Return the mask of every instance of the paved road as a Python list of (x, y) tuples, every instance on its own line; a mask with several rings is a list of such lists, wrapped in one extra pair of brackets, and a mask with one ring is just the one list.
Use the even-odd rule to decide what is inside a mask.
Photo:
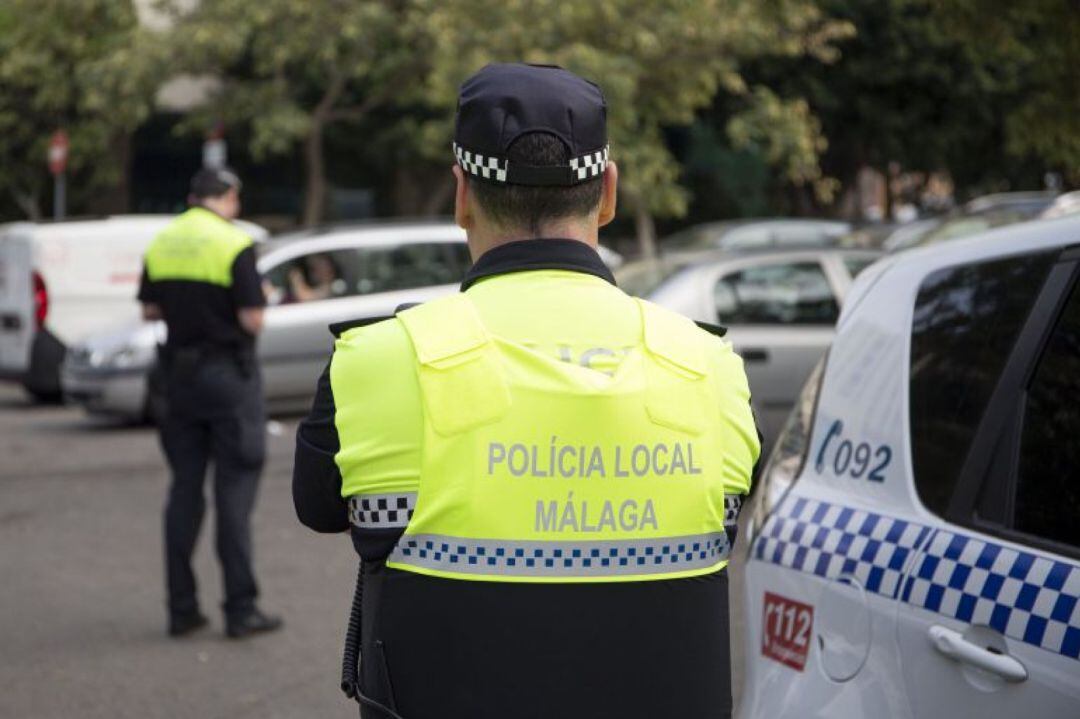
[[(168, 480), (153, 429), (97, 424), (71, 408), (30, 406), (17, 388), (0, 384), (0, 717), (40, 719), (76, 717), (87, 719), (194, 717), (221, 718), (356, 717), (356, 711), (337, 690), (341, 638), (355, 573), (355, 556), (347, 538), (318, 536), (301, 527), (294, 518), (289, 487), (294, 420), (282, 420), (282, 433), (270, 436), (270, 456), (254, 520), (256, 562), (266, 609), (285, 615), (285, 631), (241, 643), (223, 639), (217, 606), (221, 596), (219, 571), (212, 550), (212, 515), (208, 515), (196, 561), (204, 609), (216, 620), (213, 629), (180, 641), (166, 639), (160, 514)], [(738, 657), (742, 644), (736, 635), (732, 652)]]

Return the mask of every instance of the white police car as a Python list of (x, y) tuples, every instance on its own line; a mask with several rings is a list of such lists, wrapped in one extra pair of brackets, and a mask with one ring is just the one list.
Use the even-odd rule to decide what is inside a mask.
[(749, 530), (745, 583), (747, 665), (740, 717), (1080, 717), (1080, 217), (1014, 225), (970, 239), (892, 256), (863, 272), (848, 295), (832, 349), (809, 381), (763, 473)]

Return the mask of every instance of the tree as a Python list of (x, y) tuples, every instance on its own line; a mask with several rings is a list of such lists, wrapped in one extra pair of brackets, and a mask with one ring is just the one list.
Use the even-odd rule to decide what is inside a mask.
[(213, 0), (189, 9), (191, 3), (168, 0), (161, 7), (173, 19), (170, 27), (162, 33), (162, 41), (169, 49), (174, 71), (215, 76), (220, 82), (209, 101), (189, 118), (188, 129), (204, 129), (217, 121), (251, 124), (251, 150), (256, 159), (289, 150), (302, 142), (305, 168), (304, 225), (318, 224), (323, 216), (327, 190), (325, 137), (328, 127), (346, 123), (355, 125), (365, 120), (372, 112), (401, 100), (413, 80), (424, 72), (427, 59), (424, 34), (416, 32), (416, 21), (409, 0), (320, 0), (314, 3), (291, 0)]
[[(252, 124), (252, 149), (256, 157), (304, 143), (306, 171), (305, 224), (320, 220), (325, 191), (324, 132), (334, 124), (368, 122), (376, 111), (391, 127), (367, 127), (366, 137), (393, 138), (380, 149), (422, 164), (448, 161), (452, 119), (459, 83), (489, 61), (554, 62), (601, 82), (609, 98), (612, 147), (624, 170), (624, 193), (646, 238), (653, 213), (682, 213), (687, 195), (678, 185), (679, 167), (664, 146), (662, 127), (685, 123), (721, 89), (744, 98), (749, 120), (730, 129), (739, 142), (768, 144), (770, 156), (801, 180), (814, 180), (821, 137), (804, 107), (744, 83), (738, 71), (740, 61), (763, 54), (826, 56), (830, 41), (846, 29), (821, 17), (812, 0), (777, 0), (764, 4), (749, 0), (609, 0), (593, 3), (568, 3), (552, 0), (398, 0), (390, 2), (343, 0), (297, 3), (290, 0), (218, 0), (185, 12), (172, 0), (174, 24), (167, 37), (179, 71), (214, 74), (222, 81), (212, 100), (188, 124), (206, 127), (213, 119)], [(449, 195), (433, 192), (435, 201)]]
[(1005, 148), (1015, 159), (1029, 155), (1039, 159), (1047, 168), (1063, 173), (1072, 185), (1080, 185), (1080, 7), (1068, 0), (1028, 0), (1024, 2), (1009, 2), (1005, 0), (932, 0), (934, 16), (950, 37), (970, 48), (991, 72), (1007, 72), (1012, 81), (1003, 91)]
[(893, 162), (903, 171), (925, 175), (945, 171), (962, 191), (1039, 183), (1045, 167), (1064, 171), (1080, 167), (1080, 96), (1076, 76), (1080, 14), (1058, 0), (1013, 3), (990, 0), (820, 0), (824, 13), (855, 26), (856, 34), (835, 44), (841, 58), (831, 65), (813, 65), (786, 58), (764, 58), (747, 69), (748, 76), (773, 88), (783, 97), (806, 98), (830, 143), (822, 161), (824, 171), (851, 187), (860, 168), (872, 167), (888, 179)]
[(149, 113), (154, 85), (150, 66), (131, 61), (142, 54), (135, 13), (129, 0), (6, 0), (0, 7), (0, 192), (10, 196), (27, 217), (38, 220), (48, 181), (45, 159), (49, 137), (54, 130), (64, 128), (71, 140), (69, 171), (76, 181), (72, 183), (75, 204), (125, 175), (123, 140)]
[(829, 59), (831, 41), (848, 33), (848, 26), (825, 19), (811, 0), (778, 0), (764, 4), (751, 0), (612, 0), (590, 3), (567, 3), (556, 0), (421, 0), (434, 48), (425, 96), (444, 119), (426, 123), (418, 135), (423, 147), (442, 154), (449, 145), (450, 123), (459, 83), (484, 64), (497, 61), (522, 61), (558, 64), (597, 82), (604, 90), (609, 106), (609, 131), (612, 156), (620, 164), (622, 197), (632, 209), (644, 254), (654, 253), (653, 215), (682, 215), (687, 205), (687, 192), (679, 185), (680, 167), (664, 144), (663, 128), (692, 123), (695, 111), (709, 104), (720, 90), (741, 99), (742, 111), (727, 128), (735, 143), (766, 146), (768, 157), (795, 181), (820, 181), (816, 160), (823, 142), (804, 102), (782, 99), (763, 86), (751, 87), (739, 71), (742, 63), (757, 56), (776, 55)]

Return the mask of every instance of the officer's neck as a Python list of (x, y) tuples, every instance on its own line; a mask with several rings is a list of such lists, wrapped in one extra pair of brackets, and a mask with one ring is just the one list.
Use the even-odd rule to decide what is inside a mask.
[(547, 239), (567, 239), (579, 241), (595, 249), (598, 247), (598, 226), (596, 222), (577, 218), (568, 218), (544, 223), (536, 228), (506, 228), (485, 223), (476, 223), (467, 229), (468, 243), (474, 261), (490, 250), (502, 245), (524, 240)]

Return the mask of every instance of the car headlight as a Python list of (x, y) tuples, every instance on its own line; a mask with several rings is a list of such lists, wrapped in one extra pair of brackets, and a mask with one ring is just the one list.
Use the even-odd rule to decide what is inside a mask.
[(782, 500), (802, 472), (806, 460), (819, 397), (823, 382), (827, 355), (820, 360), (811, 373), (791, 413), (788, 418), (760, 475), (755, 502), (748, 534), (751, 541), (769, 514)]
[(126, 346), (115, 350), (102, 357), (100, 366), (118, 369), (124, 369), (142, 367), (148, 367), (153, 364), (155, 356), (155, 347)]

